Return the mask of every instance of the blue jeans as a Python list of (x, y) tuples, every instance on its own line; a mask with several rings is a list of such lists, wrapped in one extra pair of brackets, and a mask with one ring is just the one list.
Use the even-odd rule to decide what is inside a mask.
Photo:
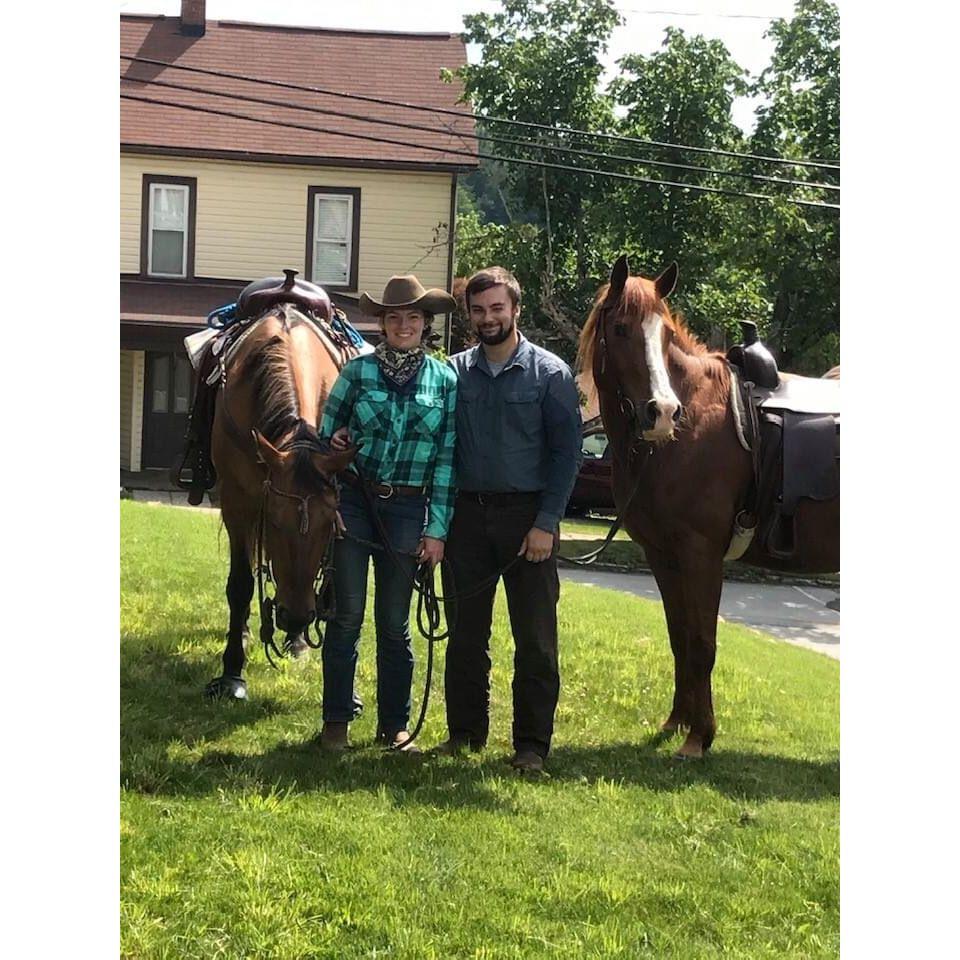
[(349, 722), (361, 714), (363, 704), (353, 689), (360, 632), (364, 617), (369, 559), (373, 557), (375, 590), (374, 608), (376, 629), (378, 732), (388, 737), (407, 727), (410, 711), (410, 695), (414, 660), (409, 629), (409, 610), (417, 561), (415, 555), (427, 521), (425, 497), (407, 496), (374, 500), (388, 538), (399, 557), (400, 564), (386, 551), (355, 542), (351, 536), (380, 545), (381, 538), (362, 492), (350, 486), (342, 487), (340, 510), (348, 534), (334, 544), (334, 578), (337, 614), (328, 624), (322, 651), (323, 673), (323, 719), (327, 722)]

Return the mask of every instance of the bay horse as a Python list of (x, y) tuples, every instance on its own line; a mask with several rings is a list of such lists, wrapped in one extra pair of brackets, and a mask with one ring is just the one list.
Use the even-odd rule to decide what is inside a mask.
[(276, 626), (287, 633), (287, 649), (305, 648), (304, 635), (317, 617), (315, 583), (336, 528), (339, 497), (335, 477), (354, 458), (355, 448), (335, 453), (320, 443), (317, 433), (324, 402), (342, 366), (321, 336), (315, 323), (289, 303), (271, 305), (251, 325), (222, 369), (211, 441), (222, 517), (230, 542), (230, 567), (226, 588), (230, 619), (221, 675), (210, 681), (205, 690), (208, 697), (246, 698), (246, 683), (242, 676), (246, 658), (247, 625), (259, 558), (269, 562), (277, 595), (261, 612), (261, 619), (276, 614)]
[[(703, 345), (665, 303), (679, 276), (675, 262), (654, 279), (630, 276), (626, 256), (615, 263), (609, 283), (601, 288), (580, 337), (578, 363), (589, 391), (590, 380), (598, 393), (600, 410), (612, 450), (612, 482), (615, 505), (629, 535), (642, 546), (662, 597), (674, 663), (674, 694), (672, 707), (660, 730), (667, 736), (688, 729), (677, 757), (701, 757), (713, 742), (716, 729), (712, 699), (711, 674), (715, 662), (717, 619), (723, 579), (723, 565), (738, 513), (754, 477), (753, 457), (739, 442), (731, 397), (731, 374), (726, 358)], [(839, 496), (833, 501), (801, 500), (797, 515), (797, 558), (792, 569), (830, 573), (839, 569)], [(742, 559), (749, 564), (786, 569), (784, 562), (767, 556), (755, 539)]]

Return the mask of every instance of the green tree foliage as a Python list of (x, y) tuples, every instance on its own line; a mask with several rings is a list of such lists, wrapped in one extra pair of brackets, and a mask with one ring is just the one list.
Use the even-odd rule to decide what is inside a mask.
[[(497, 154), (757, 192), (825, 199), (818, 191), (753, 183), (729, 176), (730, 171), (800, 177), (804, 175), (735, 158), (585, 139), (557, 129), (567, 127), (665, 142), (791, 157), (838, 156), (839, 60), (836, 8), (825, 0), (798, 0), (796, 17), (770, 24), (778, 45), (769, 68), (752, 84), (721, 42), (669, 28), (660, 49), (648, 56), (629, 54), (619, 62), (620, 75), (603, 90), (601, 59), (620, 17), (610, 0), (504, 0), (500, 13), (465, 17), (465, 40), (481, 47), (480, 62), (460, 69), (466, 96), (480, 113), (548, 125), (554, 129), (535, 133), (497, 124), (480, 125), (480, 132), (500, 137), (529, 138), (530, 146), (484, 145)], [(635, 268), (651, 274), (675, 258), (681, 265), (681, 282), (674, 300), (697, 333), (721, 347), (739, 336), (738, 320), (753, 320), (768, 334), (785, 367), (819, 374), (839, 360), (839, 226), (836, 212), (802, 209), (777, 199), (770, 203), (486, 161), (463, 185), (458, 224), (458, 275), (498, 261), (515, 272), (524, 289), (524, 326), (530, 336), (572, 359), (580, 327), (617, 254), (628, 253)], [(555, 145), (716, 168), (727, 176), (548, 152)], [(750, 92), (767, 98), (754, 136), (748, 139), (731, 119), (733, 99)]]
[[(782, 366), (818, 375), (839, 361), (839, 257), (840, 223), (836, 212), (792, 207), (780, 203), (755, 226), (757, 259), (767, 279), (767, 296), (773, 304), (772, 344), (779, 350)], [(777, 40), (772, 62), (756, 83), (753, 91), (770, 99), (757, 110), (758, 122), (751, 145), (751, 152), (832, 161), (839, 159), (839, 18), (837, 8), (826, 0), (798, 0), (792, 20), (774, 20), (768, 33)], [(806, 176), (822, 182), (837, 182), (828, 171), (810, 171)], [(811, 198), (822, 199), (822, 193), (810, 192)]]

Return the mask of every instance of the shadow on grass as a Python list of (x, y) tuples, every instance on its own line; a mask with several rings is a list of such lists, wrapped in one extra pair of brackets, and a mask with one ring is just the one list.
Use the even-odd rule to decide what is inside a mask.
[(188, 748), (203, 742), (220, 738), (236, 727), (253, 725), (261, 720), (289, 711), (289, 707), (276, 700), (260, 696), (245, 702), (215, 702), (204, 699), (204, 687), (220, 668), (219, 657), (212, 663), (199, 662), (154, 648), (133, 656), (122, 657), (120, 674), (121, 740), (129, 743), (131, 751), (141, 751), (146, 747), (164, 747), (175, 741)]
[[(262, 791), (266, 789), (344, 793), (359, 791), (386, 793), (397, 806), (467, 807), (511, 813), (516, 802), (498, 781), (518, 779), (507, 763), (507, 755), (489, 750), (481, 758), (435, 759), (425, 755), (389, 754), (376, 746), (363, 747), (338, 755), (322, 754), (315, 739), (304, 743), (279, 745), (266, 753), (246, 755), (232, 752), (208, 752), (194, 762), (166, 761), (164, 770), (150, 776), (144, 792), (194, 796), (216, 793), (220, 789)], [(534, 782), (547, 790), (563, 784), (595, 784), (602, 780), (659, 792), (679, 791), (700, 783), (736, 799), (810, 802), (839, 797), (839, 761), (818, 761), (722, 749), (699, 761), (676, 761), (670, 755), (680, 741), (663, 750), (653, 737), (648, 744), (620, 743), (583, 747), (557, 747), (548, 761), (549, 776)], [(135, 778), (127, 786), (135, 791), (140, 788)]]

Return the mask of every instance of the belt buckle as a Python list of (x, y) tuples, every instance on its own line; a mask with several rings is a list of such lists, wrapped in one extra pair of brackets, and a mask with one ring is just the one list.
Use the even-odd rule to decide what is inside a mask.
[(378, 498), (382, 500), (388, 500), (392, 497), (394, 493), (394, 489), (392, 484), (389, 481), (381, 485), (389, 488), (389, 492), (385, 494), (377, 493)]

